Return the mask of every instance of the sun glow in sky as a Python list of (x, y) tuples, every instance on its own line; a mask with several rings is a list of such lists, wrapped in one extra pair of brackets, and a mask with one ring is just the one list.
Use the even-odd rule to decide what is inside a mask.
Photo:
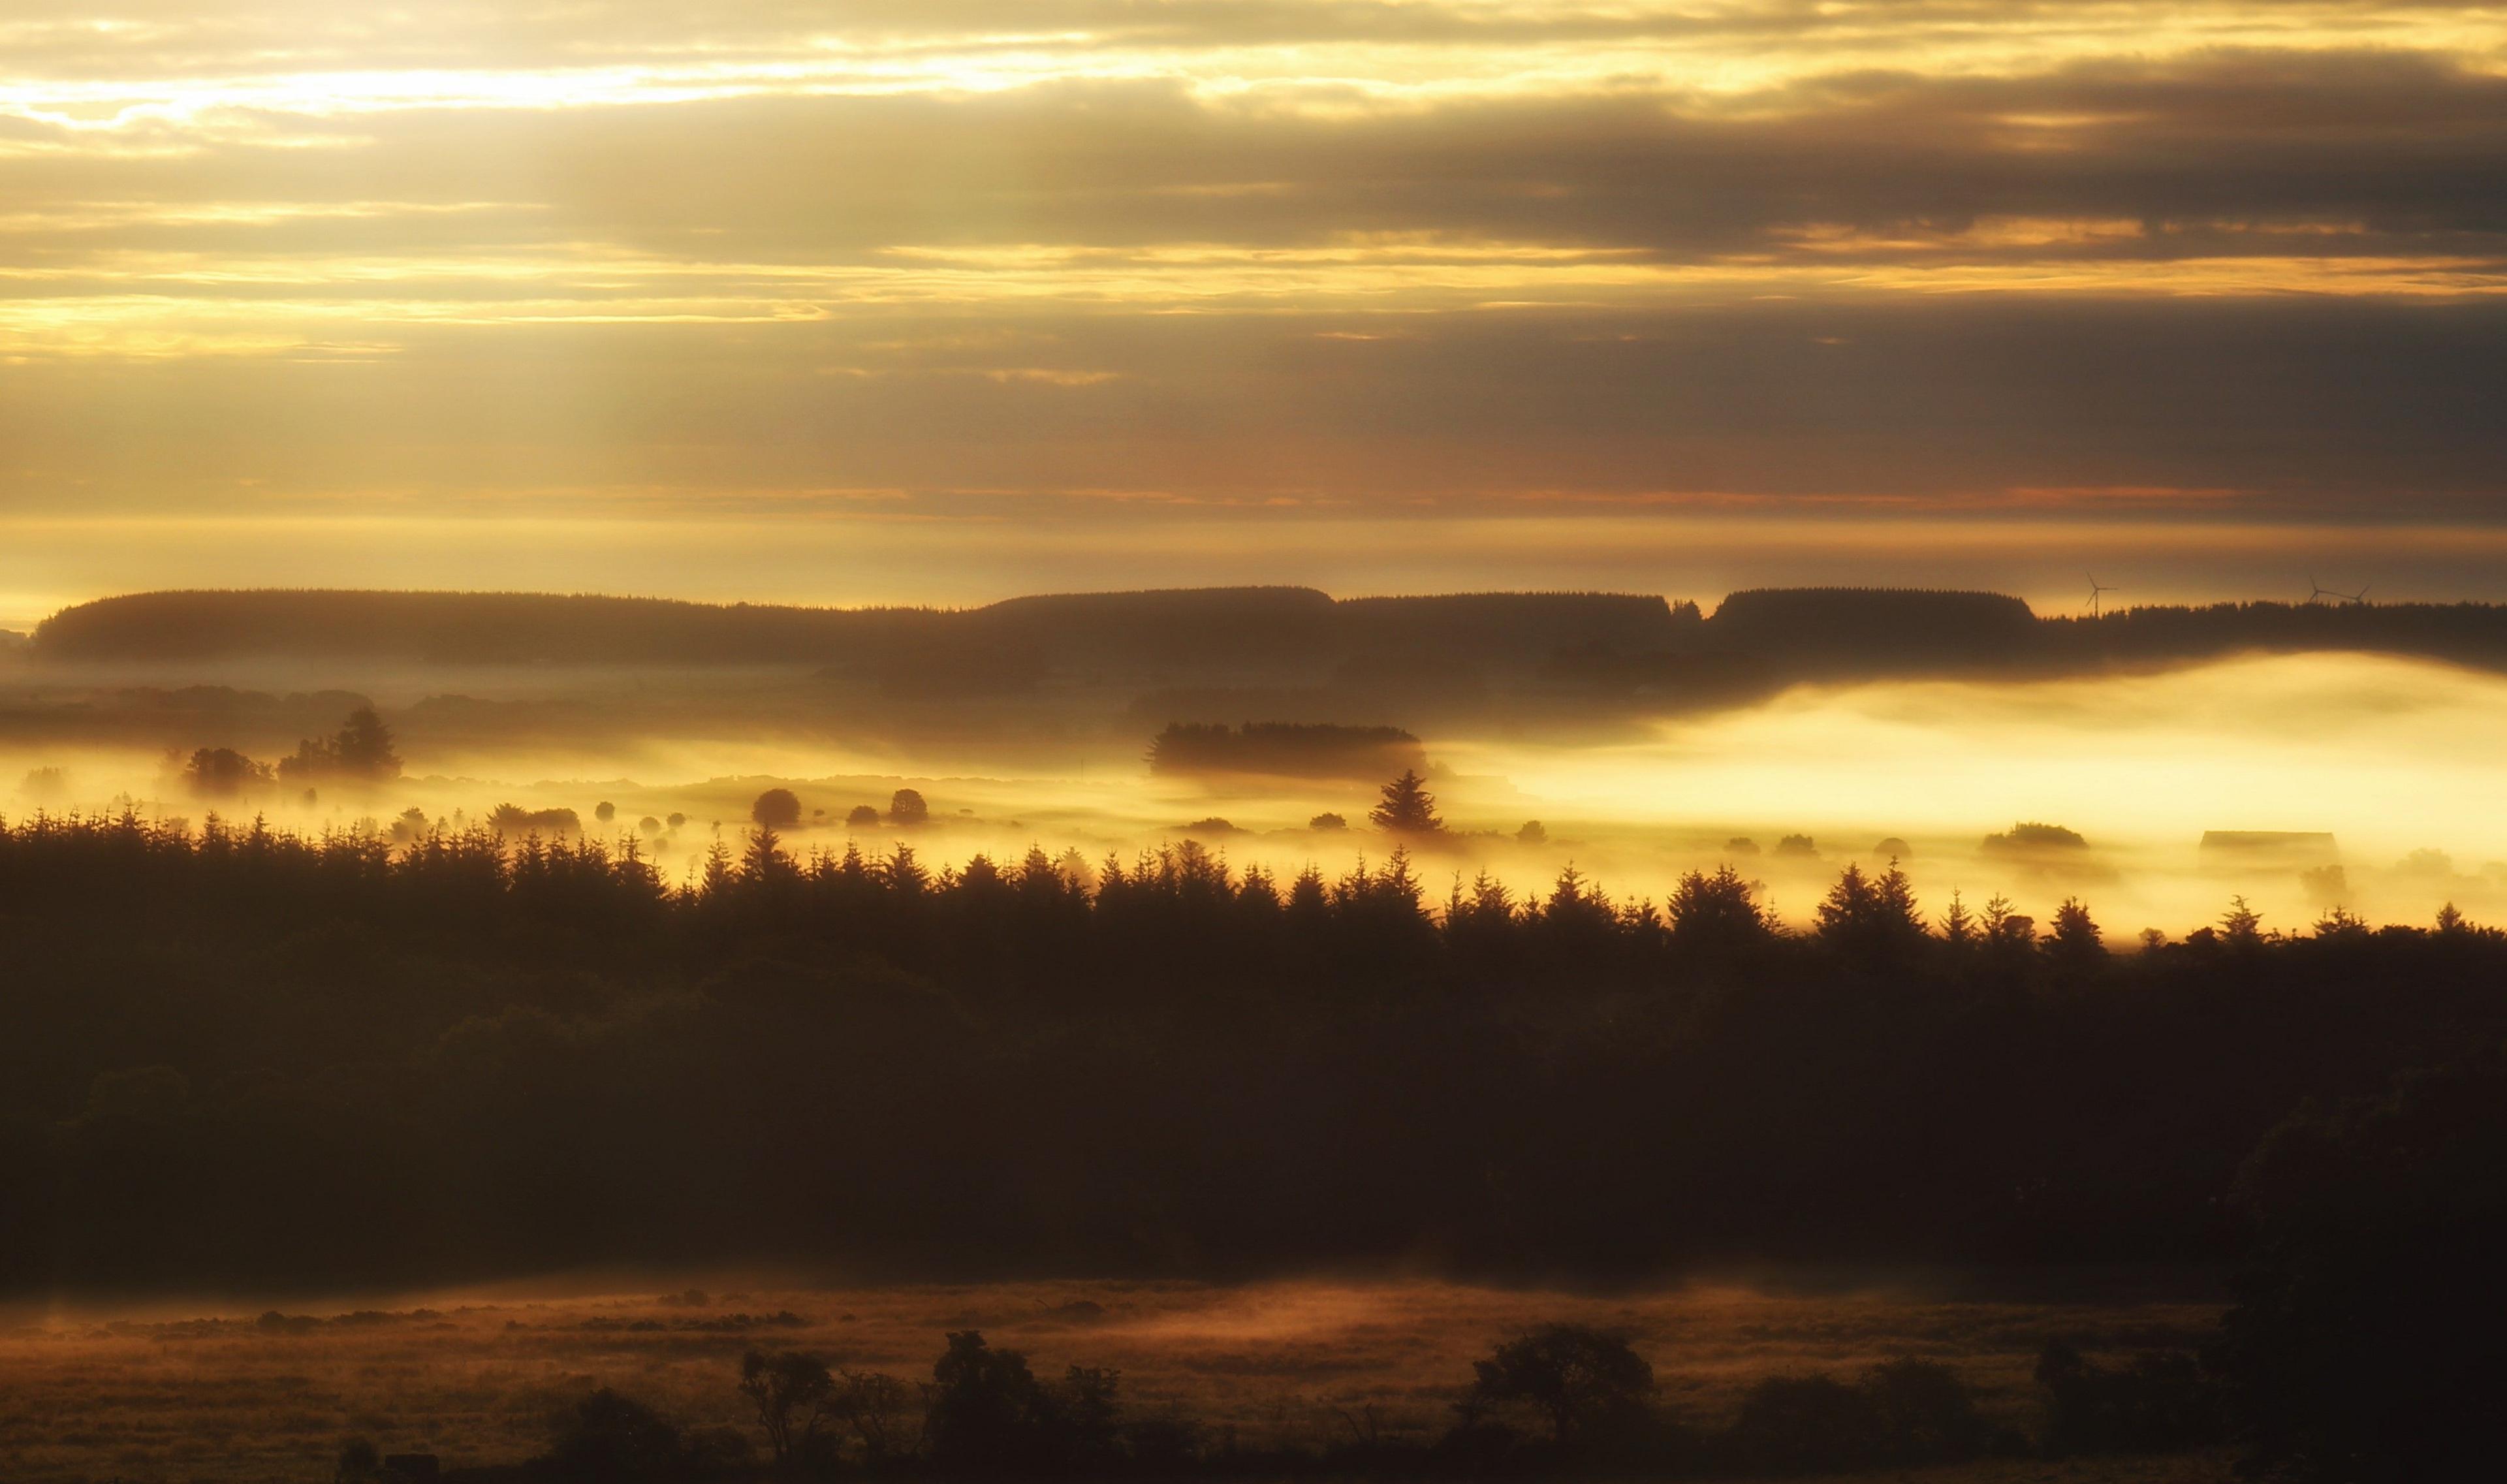
[[(2495, 518), (2507, 322), (2507, 8), (2290, 0), (2259, 4), (1475, 0), (922, 0), (333, 5), (115, 0), (0, 21), (0, 516), (105, 587), (137, 585), (182, 538), (123, 540), (127, 567), (85, 563), (133, 518), (223, 522), (253, 552), (327, 521), (476, 519), (918, 521), (1102, 545), (1090, 585), (1157, 583), (1233, 547), (1326, 546), (1346, 520), (1677, 519), (1700, 505), (1784, 520), (2030, 519), (2474, 528)], [(805, 597), (847, 597), (888, 568), (841, 560)], [(395, 586), (390, 558), (363, 549), (332, 580)], [(2392, 594), (2461, 591), (2444, 564), (2396, 572)], [(603, 586), (552, 552), (533, 585)], [(1617, 538), (1595, 524), (1583, 552), (1613, 584)], [(685, 572), (647, 591), (713, 590), (719, 574)], [(2232, 541), (2211, 589), (2241, 590)], [(91, 596), (9, 575), (29, 597)]]

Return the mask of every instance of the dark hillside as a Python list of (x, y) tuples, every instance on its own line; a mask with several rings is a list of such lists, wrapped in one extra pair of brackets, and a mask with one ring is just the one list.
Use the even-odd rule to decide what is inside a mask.
[(975, 654), (1029, 656), (1059, 667), (1325, 665), (1384, 650), (1466, 649), (1480, 660), (1536, 661), (1559, 649), (1597, 642), (1659, 648), (1669, 633), (1669, 610), (1660, 597), (1573, 594), (1503, 594), (1342, 600), (1300, 587), (1035, 596), (965, 610), (730, 606), (601, 596), (321, 591), (167, 592), (110, 597), (65, 609), (41, 625), (35, 643), (43, 660), (58, 663), (155, 662), (267, 657), (457, 665), (690, 665), (763, 664), (966, 666)]
[(33, 651), (40, 664), (159, 664), (264, 658), (388, 665), (654, 667), (805, 666), (870, 680), (891, 695), (1015, 695), (1040, 681), (1331, 684), (1469, 698), (1491, 680), (1689, 705), (1727, 700), (1814, 676), (1882, 676), (1985, 666), (2042, 670), (2191, 661), (2247, 651), (2370, 651), (2507, 667), (2507, 607), (2488, 604), (2247, 603), (2136, 608), (2096, 617), (2038, 617), (2016, 597), (1981, 592), (1831, 588), (1752, 590), (1729, 595), (1710, 618), (1658, 597), (1590, 593), (1492, 593), (1335, 599), (1311, 588), (1272, 587), (1032, 596), (964, 610), (727, 605), (601, 596), (321, 591), (163, 592), (106, 598), (67, 608), (39, 627)]
[(1729, 595), (1706, 625), (1719, 648), (1764, 655), (1858, 662), (2009, 661), (2025, 658), (2038, 638), (2038, 620), (2022, 599), (1994, 593), (1885, 589), (1810, 588), (1751, 590)]
[(930, 630), (950, 616), (926, 610), (847, 610), (695, 603), (663, 599), (574, 595), (272, 590), (148, 593), (102, 599), (65, 609), (38, 627), (36, 652), (49, 662), (154, 662), (251, 657), (314, 658), (442, 665), (696, 665), (826, 661), (861, 643), (901, 640)]

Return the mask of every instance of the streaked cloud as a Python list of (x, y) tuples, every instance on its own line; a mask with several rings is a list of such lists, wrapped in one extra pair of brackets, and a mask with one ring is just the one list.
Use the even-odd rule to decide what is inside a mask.
[(1530, 4), (1528, 0), (745, 0), (696, 9), (642, 0), (356, 6), (112, 0), (89, 14), (0, 21), (0, 510), (221, 508), (609, 497), (700, 514), (722, 503), (871, 489), (921, 518), (1003, 520), (1055, 504), (1289, 510), (1674, 508), (2184, 512), (2489, 518), (2505, 452), (2478, 388), (2501, 371), (2496, 301), (2507, 282), (2507, 8), (2280, 0), (2257, 4), (1791, 0)]

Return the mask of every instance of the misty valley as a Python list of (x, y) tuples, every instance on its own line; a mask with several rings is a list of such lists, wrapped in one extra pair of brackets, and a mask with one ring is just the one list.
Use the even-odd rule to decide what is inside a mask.
[[(2068, 894), (2093, 895), (2121, 928), (2183, 934), (2243, 895), (2284, 926), (2339, 910), (2382, 922), (2424, 922), (2449, 902), (2473, 913), (2507, 911), (2506, 814), (2484, 772), (2507, 735), (2507, 611), (2479, 605), (2244, 604), (2044, 619), (1994, 594), (1770, 589), (1701, 605), (1648, 597), (1516, 594), (1341, 600), (1299, 589), (1036, 597), (971, 610), (821, 610), (518, 595), (265, 593), (147, 594), (70, 608), (0, 659), (0, 788), (14, 781), (16, 812), (117, 812), (411, 836), (487, 822), (512, 837), (633, 839), (670, 884), (686, 886), (717, 840), (736, 850), (761, 794), (786, 788), (801, 808), (776, 822), (796, 853), (909, 844), (934, 868), (1043, 847), (1098, 863), (1184, 839), (1281, 874), (1384, 851), (1365, 826), (1378, 785), (1408, 768), (1431, 779), (1448, 827), (1409, 845), (1435, 885), (1485, 871), (1530, 892), (1570, 864), (1627, 896), (1658, 898), (1680, 873), (1731, 860), (1798, 925), (1839, 864), (1900, 865), (1931, 892), (2003, 897), (2041, 919)], [(297, 756), (371, 706), (399, 747), (387, 777)], [(890, 808), (900, 789), (925, 801), (902, 834)]]
[(2507, 6), (2339, 0), (468, 0), (0, 2), (0, 1484), (2459, 1484), (2499, 1474), (2507, 1334)]
[(2048, 620), (1994, 595), (1817, 589), (1735, 595), (1716, 606), (1568, 594), (1358, 601), (1266, 589), (1026, 599), (968, 612), (775, 609), (491, 595), (161, 594), (69, 609), (9, 654), (0, 732), (19, 796), (0, 827), (0, 1441), (14, 1477), (412, 1477), (1795, 1475), (1911, 1467), (1958, 1478), (2210, 1478), (2366, 1448), (2433, 1469), (2462, 1459), (2496, 1281), (2469, 1252), (2496, 1229), (2507, 1082), (2507, 871), (2476, 853), (2507, 832), (2483, 782), (2507, 730), (2507, 609), (2260, 605)]

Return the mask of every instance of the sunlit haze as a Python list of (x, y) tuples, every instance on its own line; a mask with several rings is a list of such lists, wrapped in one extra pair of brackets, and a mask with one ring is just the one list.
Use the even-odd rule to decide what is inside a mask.
[(2507, 0), (0, 0), (0, 1480), (8, 1484), (871, 1484), (1871, 1480), (1949, 1484), (2421, 1484), (2495, 1474), (2507, 1345)]
[[(2257, 597), (2288, 591), (2304, 563), (2242, 561), (2237, 534), (2286, 524), (2486, 527), (2499, 470), (2499, 170), (2507, 19), (2496, 7), (2354, 4), (1609, 4), (1352, 0), (921, 0), (843, 6), (432, 3), (390, 9), (139, 0), (0, 25), (0, 508), (28, 519), (0, 585), (10, 614), (188, 572), (188, 582), (484, 585), (851, 600), (1216, 580), (1269, 553), (1279, 575), (1362, 592), (1523, 584), (1477, 558), (1531, 522), (1544, 581), (1632, 582), (1625, 526), (1761, 520), (1881, 521), (1864, 580), (1934, 572), (1943, 523), (2199, 524), (2209, 565), (2160, 533), (2116, 556), (2149, 594)], [(855, 534), (805, 536), (814, 573), (750, 568), (707, 532), (760, 515), (801, 516)], [(2418, 557), (2364, 550), (2419, 597), (2495, 582), (2423, 539)], [(496, 531), (464, 571), (442, 526), (530, 516), (556, 525)], [(1349, 520), (1469, 521), (1484, 535), (1350, 532)], [(1692, 585), (1674, 539), (1637, 540), (1675, 588)], [(2060, 559), (1999, 579), (2050, 595)], [(1033, 575), (1006, 569), (1025, 540), (1044, 551)]]

